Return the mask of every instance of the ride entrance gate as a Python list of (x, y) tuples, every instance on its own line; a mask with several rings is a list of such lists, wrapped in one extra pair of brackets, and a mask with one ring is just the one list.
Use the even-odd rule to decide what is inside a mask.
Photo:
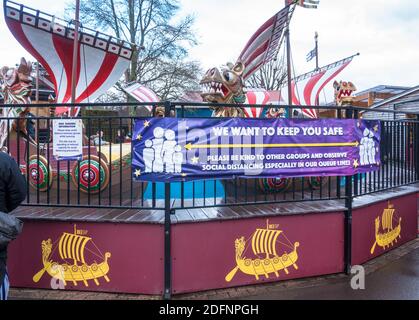
[[(351, 265), (363, 263), (416, 237), (417, 231), (417, 203), (419, 180), (419, 123), (416, 115), (405, 114), (404, 120), (381, 120), (380, 165), (376, 171), (346, 176), (242, 179), (238, 177), (187, 181), (137, 181), (132, 163), (134, 122), (148, 119), (134, 116), (100, 115), (100, 121), (93, 115), (79, 117), (83, 123), (84, 142), (82, 160), (55, 161), (52, 150), (54, 136), (37, 135), (33, 140), (20, 131), (12, 131), (7, 140), (9, 150), (28, 179), (27, 200), (14, 214), (25, 221), (24, 233), (10, 246), (9, 267), (11, 282), (15, 287), (132, 293), (169, 296), (176, 294), (344, 272), (349, 272)], [(154, 110), (164, 108), (166, 117), (201, 118), (198, 110), (207, 110), (214, 106), (206, 104), (178, 104), (167, 102), (154, 105)], [(333, 109), (341, 119), (358, 119), (362, 113), (375, 111), (361, 108), (320, 106), (319, 109)], [(33, 117), (35, 132), (51, 132), (53, 118)], [(124, 140), (115, 141), (116, 130), (124, 128)], [(117, 105), (135, 112), (142, 104)], [(13, 128), (13, 118), (0, 119), (7, 128)], [(34, 108), (49, 108), (57, 105), (30, 106)], [(98, 107), (106, 105), (94, 104), (80, 107)], [(379, 110), (390, 114), (398, 112)]]

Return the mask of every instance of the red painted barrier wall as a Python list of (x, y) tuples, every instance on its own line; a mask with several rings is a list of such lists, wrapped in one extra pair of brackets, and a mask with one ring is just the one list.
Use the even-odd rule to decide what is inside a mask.
[[(287, 275), (284, 269), (278, 271), (278, 277), (273, 273), (268, 273), (269, 279), (264, 275), (259, 275), (259, 280), (253, 275), (245, 274), (239, 268), (229, 283), (225, 280), (226, 275), (237, 266), (235, 256), (235, 240), (242, 237), (246, 240), (244, 256), (249, 259), (256, 259), (252, 246), (252, 234), (259, 229), (267, 229), (267, 218), (257, 218), (225, 221), (181, 224), (174, 225), (172, 234), (173, 278), (173, 292), (178, 293), (212, 289), (282, 280), (288, 279), (343, 272), (343, 240), (344, 220), (343, 213), (336, 213), (319, 214), (273, 217), (269, 218), (269, 225), (273, 225), (270, 230), (281, 230), (276, 242), (277, 255), (279, 259), (288, 258), (283, 254), (293, 252), (293, 245), (298, 242), (297, 252), (298, 257), (295, 263), (298, 269), (291, 265), (287, 267), (289, 273)], [(255, 242), (259, 242), (259, 251), (269, 250), (270, 237), (274, 238), (276, 232), (259, 232), (259, 236), (255, 236)], [(262, 265), (265, 260), (265, 254), (259, 254)], [(270, 262), (265, 268), (269, 271)]]
[[(416, 238), (417, 230), (417, 215), (418, 209), (417, 194), (411, 194), (394, 198), (388, 201), (381, 201), (368, 206), (353, 210), (352, 231), (352, 264), (362, 264), (369, 260), (397, 247), (404, 243)], [(391, 241), (392, 237), (387, 228), (383, 228), (383, 215), (384, 217), (384, 225), (389, 226), (390, 215), (392, 215), (391, 220), (393, 233), (396, 237), (394, 241), (383, 247), (376, 243), (376, 219), (378, 218), (379, 223), (378, 234), (388, 234), (387, 241)], [(399, 222), (400, 220), (400, 231), (398, 236), (398, 230)]]
[[(22, 233), (17, 240), (10, 244), (8, 266), (12, 287), (42, 288), (51, 289), (51, 276), (45, 271), (37, 284), (33, 279), (34, 275), (43, 270), (42, 253), (41, 243), (45, 240), (51, 239), (52, 245), (52, 253), (49, 259), (62, 265), (67, 261), (70, 265), (74, 264), (73, 256), (81, 260), (81, 252), (84, 251), (84, 258), (87, 265), (100, 265), (107, 251), (111, 254), (108, 260), (109, 271), (106, 275), (110, 281), (108, 283), (98, 269), (100, 276), (95, 279), (99, 282), (98, 286), (93, 279), (86, 281), (87, 286), (81, 281), (76, 281), (77, 285), (68, 280), (65, 289), (71, 290), (157, 294), (161, 294), (163, 290), (163, 258), (164, 254), (163, 231), (163, 225), (145, 224), (78, 223), (76, 225), (77, 232), (80, 236), (92, 238), (86, 242), (85, 250), (82, 250), (83, 240), (87, 238), (68, 236), (63, 240), (61, 248), (62, 255), (66, 255), (67, 259), (62, 259), (60, 255), (60, 239), (64, 233), (74, 234), (74, 224), (62, 222), (26, 221)], [(57, 288), (57, 279), (54, 284)], [(82, 266), (82, 261), (77, 263)]]
[[(190, 223), (180, 223), (172, 225), (172, 270), (174, 294), (276, 281), (342, 272), (344, 267), (344, 212), (336, 212), (258, 218)], [(87, 279), (72, 279), (67, 277), (65, 289), (69, 290), (153, 294), (162, 294), (164, 275), (164, 232), (162, 224), (82, 223), (26, 220), (22, 234), (10, 245), (8, 265), (12, 286), (18, 287), (50, 289), (57, 286), (57, 280), (50, 275), (52, 265), (44, 264), (42, 243), (47, 257), (45, 261), (61, 265), (61, 273), (65, 264), (72, 267), (76, 258), (80, 269), (73, 274), (92, 275)], [(352, 264), (361, 264), (416, 237), (417, 229), (417, 193), (373, 204), (369, 206), (353, 210)], [(388, 227), (396, 233), (400, 221), (400, 231), (395, 240), (384, 248), (376, 240), (376, 221), (378, 217), (378, 233), (384, 233), (383, 224)], [(90, 266), (84, 273), (79, 272), (83, 265)], [(107, 262), (108, 271), (102, 263), (110, 252)], [(51, 239), (51, 254), (48, 254), (48, 239)], [(38, 273), (39, 281), (33, 279)]]

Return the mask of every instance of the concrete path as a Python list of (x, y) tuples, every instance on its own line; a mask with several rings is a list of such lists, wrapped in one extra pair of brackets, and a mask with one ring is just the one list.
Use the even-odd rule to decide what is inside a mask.
[(340, 279), (334, 283), (330, 283), (330, 281), (325, 281), (325, 284), (307, 288), (301, 288), (285, 290), (273, 290), (260, 294), (246, 297), (246, 299), (272, 299), (279, 300), (292, 299), (300, 300), (313, 299), (317, 300), (330, 299), (350, 300), (359, 299), (391, 299), (414, 300), (419, 300), (419, 247), (397, 260), (392, 261), (383, 267), (372, 273), (366, 275), (365, 280), (365, 290), (352, 290), (349, 278), (344, 279)]

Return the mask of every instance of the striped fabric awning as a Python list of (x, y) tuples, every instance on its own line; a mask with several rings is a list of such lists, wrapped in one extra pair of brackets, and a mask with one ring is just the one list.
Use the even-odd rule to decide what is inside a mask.
[[(270, 102), (270, 96), (268, 92), (263, 90), (259, 90), (257, 91), (247, 91), (246, 94), (246, 104), (251, 104), (249, 105), (256, 104), (264, 105), (267, 104), (269, 100)], [(259, 118), (262, 113), (264, 109), (265, 108), (257, 107), (242, 107), (243, 111), (247, 117), (252, 118)]]
[[(343, 69), (347, 67), (352, 60), (357, 55), (355, 55), (320, 68), (319, 70), (304, 74), (293, 79), (291, 84), (292, 92), (292, 105), (313, 106), (317, 104), (316, 102), (320, 94), (324, 87), (340, 73)], [(301, 110), (304, 115), (311, 118), (318, 118), (318, 110), (306, 108)], [(286, 86), (281, 89), (281, 103), (288, 104), (288, 91)]]
[[(75, 31), (68, 22), (59, 19), (53, 16), (10, 1), (4, 0), (4, 14), (7, 25), (14, 36), (21, 45), (44, 66), (50, 76), (55, 90), (57, 103), (68, 103), (71, 99), (71, 90), (72, 68), (74, 35)], [(101, 33), (83, 28), (79, 33), (80, 40), (77, 67), (76, 103), (92, 102), (98, 97), (112, 87), (121, 77), (127, 68), (132, 57), (133, 48), (131, 44)], [(55, 112), (60, 113), (67, 112), (69, 108), (57, 108)], [(78, 114), (79, 108), (73, 109), (73, 115)]]
[[(123, 90), (131, 96), (138, 101), (143, 103), (150, 102), (159, 102), (160, 100), (156, 94), (149, 88), (138, 83), (134, 83), (124, 88)], [(151, 112), (153, 107), (150, 105), (146, 105), (147, 111)]]
[(286, 25), (287, 25), (293, 9), (290, 9), (290, 6), (287, 6), (280, 11), (264, 23), (249, 40), (239, 56), (238, 61), (241, 61), (245, 65), (245, 69), (243, 73), (243, 79), (246, 79), (250, 76), (262, 66), (274, 58), (278, 51)]

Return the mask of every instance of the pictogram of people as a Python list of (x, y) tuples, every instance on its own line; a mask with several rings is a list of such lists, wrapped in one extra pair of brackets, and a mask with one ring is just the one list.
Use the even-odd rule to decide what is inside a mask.
[(181, 173), (182, 171), (183, 154), (180, 145), (177, 144), (175, 131), (170, 129), (165, 130), (160, 127), (156, 127), (153, 131), (154, 138), (145, 141), (145, 146), (143, 150), (143, 158), (145, 169), (145, 173)]
[(164, 129), (160, 127), (156, 127), (153, 131), (154, 139), (152, 139), (152, 147), (154, 150), (153, 172), (158, 173), (164, 172), (163, 171), (163, 163), (162, 152), (164, 140)]
[(370, 132), (369, 137), (369, 148), (368, 146), (369, 153), (368, 151), (369, 159), (369, 163), (371, 164), (375, 164), (376, 161), (375, 160), (376, 152), (374, 140), (374, 134), (371, 130)]
[(374, 133), (367, 128), (363, 131), (363, 136), (361, 139), (359, 147), (360, 159), (360, 166), (365, 165), (376, 164), (375, 155), (376, 157), (376, 152), (374, 138)]
[(177, 143), (175, 139), (175, 132), (169, 129), (165, 132), (164, 136), (166, 140), (164, 141), (162, 151), (162, 155), (166, 173), (172, 173), (175, 171), (173, 159), (173, 155), (175, 151), (174, 149)]
[(145, 147), (143, 151), (143, 157), (145, 165), (145, 173), (149, 173), (153, 172), (153, 162), (155, 158), (155, 152), (153, 148), (152, 147), (153, 144), (151, 140), (146, 140), (145, 143)]
[(174, 149), (173, 160), (174, 165), (175, 173), (181, 173), (182, 170), (183, 154), (181, 151), (181, 147), (180, 145), (176, 145)]

